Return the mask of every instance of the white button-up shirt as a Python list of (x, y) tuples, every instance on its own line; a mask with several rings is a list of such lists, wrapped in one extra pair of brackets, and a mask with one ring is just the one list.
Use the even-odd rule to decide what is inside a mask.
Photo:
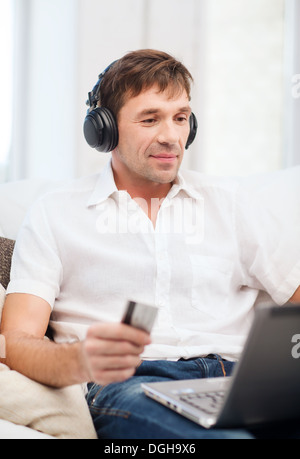
[(32, 207), (19, 234), (13, 259), (11, 277), (8, 293), (16, 292), (33, 294), (46, 300), (52, 308), (51, 322), (56, 342), (84, 339), (88, 327), (95, 322), (116, 322), (121, 320), (128, 299), (158, 306), (159, 313), (152, 335), (153, 343), (144, 352), (143, 359), (179, 359), (218, 353), (225, 358), (235, 360), (239, 357), (252, 320), (253, 306), (260, 290), (266, 290), (276, 303), (283, 304), (290, 298), (299, 284), (300, 274), (299, 251), (297, 256), (288, 237), (283, 239), (278, 230), (268, 223), (268, 216), (260, 214), (243, 195), (236, 182), (212, 180), (198, 173), (188, 172), (180, 174), (160, 208), (155, 228), (141, 207), (125, 192), (116, 189), (110, 162), (101, 174), (78, 180), (64, 189), (48, 193)]

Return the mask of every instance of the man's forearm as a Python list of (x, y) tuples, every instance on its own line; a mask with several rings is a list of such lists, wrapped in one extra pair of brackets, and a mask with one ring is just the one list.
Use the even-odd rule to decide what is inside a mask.
[(88, 378), (81, 346), (80, 342), (69, 344), (57, 344), (46, 339), (35, 338), (19, 332), (11, 332), (4, 335), (5, 345), (5, 359), (0, 360), (10, 368), (38, 382), (54, 387), (62, 387), (86, 382)]
[(122, 323), (116, 323), (110, 324), (100, 323), (93, 325), (88, 329), (86, 339), (82, 342), (58, 344), (21, 331), (2, 329), (6, 344), (6, 359), (2, 362), (12, 369), (38, 382), (57, 388), (87, 382), (93, 382), (103, 385), (124, 381), (133, 376), (137, 367), (140, 363), (141, 355), (144, 351), (145, 346), (151, 343), (150, 335), (143, 331)]

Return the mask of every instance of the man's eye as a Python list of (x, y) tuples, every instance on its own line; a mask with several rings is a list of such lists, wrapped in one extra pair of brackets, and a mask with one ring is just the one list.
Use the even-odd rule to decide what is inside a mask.
[(148, 125), (153, 124), (157, 121), (154, 119), (145, 119), (147, 120), (143, 120), (142, 123), (145, 124), (150, 124)]

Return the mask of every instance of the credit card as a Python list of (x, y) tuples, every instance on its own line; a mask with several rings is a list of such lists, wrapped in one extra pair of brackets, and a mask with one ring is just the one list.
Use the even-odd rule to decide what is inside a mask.
[(129, 301), (126, 308), (122, 321), (124, 323), (145, 331), (149, 333), (151, 332), (153, 326), (158, 312), (158, 308), (154, 306), (147, 305), (139, 302)]

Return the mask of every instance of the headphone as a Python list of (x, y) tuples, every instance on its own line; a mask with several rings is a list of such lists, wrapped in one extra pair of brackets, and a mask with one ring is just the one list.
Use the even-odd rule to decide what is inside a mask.
[[(109, 70), (117, 61), (114, 61), (99, 75), (98, 80), (92, 91), (88, 95), (88, 99), (86, 103), (89, 107), (84, 123), (84, 135), (86, 140), (90, 147), (96, 149), (97, 151), (106, 153), (112, 151), (117, 147), (119, 140), (118, 128), (116, 119), (112, 111), (104, 107), (97, 107), (97, 103), (100, 99), (101, 84), (105, 75)], [(195, 139), (198, 128), (198, 123), (195, 115), (192, 113), (189, 120), (190, 126), (190, 132), (185, 149), (188, 149)]]

